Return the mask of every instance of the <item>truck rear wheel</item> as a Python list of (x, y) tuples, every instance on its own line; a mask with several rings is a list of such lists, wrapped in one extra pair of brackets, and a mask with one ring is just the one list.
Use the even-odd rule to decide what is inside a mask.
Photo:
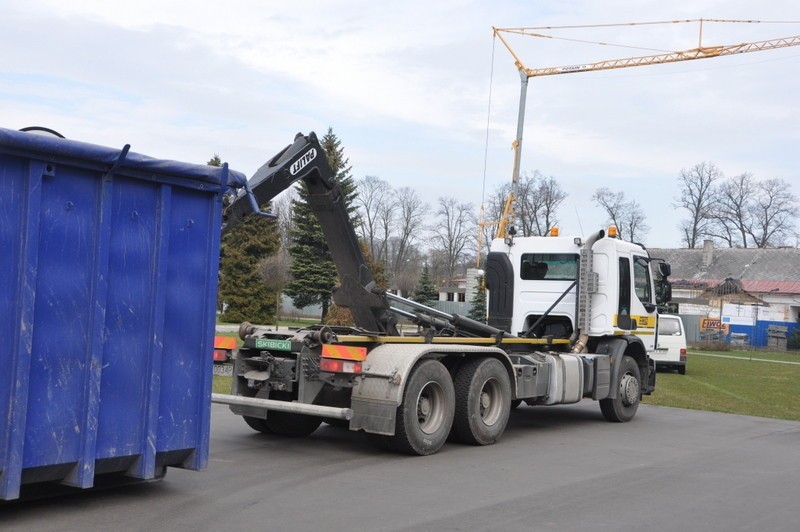
[(639, 368), (634, 359), (628, 356), (623, 356), (620, 369), (619, 390), (616, 398), (600, 399), (600, 405), (601, 411), (606, 420), (613, 422), (626, 422), (631, 420), (634, 416), (639, 406), (641, 394), (641, 380)]
[(265, 419), (258, 418), (249, 416), (242, 416), (247, 425), (254, 430), (266, 434), (271, 434), (272, 432), (268, 427)]
[[(279, 435), (289, 437), (305, 437), (311, 434), (319, 427), (322, 422), (322, 418), (315, 416), (276, 411), (268, 411), (266, 421), (266, 425), (270, 432)], [(287, 392), (273, 391), (269, 394), (269, 399), (292, 402), (293, 398), (292, 394)]]
[(394, 436), (383, 436), (383, 443), (392, 450), (414, 455), (428, 455), (436, 453), (445, 443), (452, 427), (455, 404), (455, 397), (452, 379), (443, 364), (435, 360), (424, 360), (418, 363), (408, 378), (401, 405), (398, 408)]
[(270, 432), (279, 435), (289, 437), (304, 437), (309, 435), (315, 431), (322, 422), (322, 418), (300, 414), (293, 414), (284, 412), (270, 411), (266, 420), (264, 420)]
[(475, 445), (487, 445), (495, 443), (503, 433), (509, 418), (511, 407), (511, 388), (509, 376), (503, 364), (495, 358), (483, 358), (467, 362), (459, 370), (454, 380), (456, 399), (455, 415), (451, 435), (453, 440)]
[[(266, 434), (274, 434), (289, 437), (305, 437), (314, 432), (322, 422), (322, 418), (318, 417), (270, 410), (266, 419), (248, 416), (243, 416), (248, 426), (257, 431)], [(259, 398), (266, 398), (288, 402), (292, 401), (292, 395), (286, 392), (262, 391), (255, 396)]]

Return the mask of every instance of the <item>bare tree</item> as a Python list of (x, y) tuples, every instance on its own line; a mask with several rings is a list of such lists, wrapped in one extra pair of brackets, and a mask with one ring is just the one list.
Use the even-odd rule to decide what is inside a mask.
[(795, 225), (797, 217), (798, 199), (792, 192), (789, 184), (781, 179), (770, 179), (759, 182), (748, 172), (727, 180), (720, 185), (715, 210), (712, 235), (732, 247), (756, 247), (761, 248), (785, 245), (791, 237), (796, 236)]
[(269, 290), (274, 292), (277, 296), (276, 319), (280, 319), (282, 298), (282, 294), (285, 287), (289, 280), (290, 272), (291, 256), (288, 251), (288, 248), (281, 246), (275, 253), (268, 256), (259, 264), (259, 273), (263, 282)]
[(722, 240), (730, 247), (748, 247), (748, 236), (752, 229), (753, 219), (752, 204), (757, 191), (752, 174), (744, 173), (738, 176), (730, 178), (720, 185), (717, 194), (710, 234), (714, 237)]
[(391, 201), (384, 202), (377, 211), (377, 219), (378, 239), (380, 243), (377, 250), (376, 259), (380, 260), (385, 264), (389, 265), (389, 247), (390, 241), (393, 235), (396, 221), (396, 198), (391, 194)]
[(391, 255), (392, 272), (397, 274), (411, 257), (413, 246), (420, 236), (428, 206), (422, 200), (410, 187), (402, 187), (395, 193), (396, 203), (396, 221), (395, 226), (397, 231)]
[(435, 225), (431, 229), (433, 245), (436, 250), (441, 252), (443, 263), (443, 273), (448, 283), (454, 278), (457, 266), (463, 259), (472, 246), (475, 222), (472, 204), (458, 203), (456, 199), (451, 197), (441, 197), (438, 201), (439, 206)]
[(630, 200), (626, 205), (625, 211), (622, 217), (622, 234), (628, 235), (628, 240), (632, 242), (638, 242), (644, 240), (651, 227), (644, 222), (646, 217), (639, 203), (635, 200)]
[(497, 188), (493, 194), (485, 201), (481, 224), (479, 228), (481, 234), (482, 248), (478, 251), (483, 254), (488, 254), (493, 239), (497, 237), (498, 224), (503, 214), (504, 207), (507, 196), (510, 191), (510, 185), (504, 185)]
[(679, 175), (680, 194), (673, 205), (679, 208), (683, 208), (689, 211), (689, 218), (681, 221), (678, 227), (681, 231), (683, 243), (689, 248), (695, 248), (700, 244), (703, 237), (711, 235), (710, 225), (713, 219), (714, 205), (716, 201), (715, 192), (715, 183), (724, 177), (721, 171), (712, 163), (701, 162), (688, 170), (682, 169)]
[(392, 288), (398, 289), (402, 297), (409, 297), (414, 291), (417, 286), (422, 268), (425, 261), (425, 257), (422, 251), (417, 246), (411, 245), (406, 252), (406, 258), (398, 267), (392, 278)]
[[(547, 235), (552, 227), (558, 223), (557, 216), (557, 209), (567, 196), (554, 177), (545, 178), (538, 170), (531, 175), (527, 174), (523, 175), (518, 184), (515, 205), (515, 219), (519, 234), (523, 236), (540, 236)], [(498, 187), (485, 203), (484, 214), (484, 222), (481, 228), (483, 244), (482, 252), (488, 252), (491, 241), (497, 234), (498, 221), (502, 218), (506, 200), (511, 191), (511, 184), (505, 184)]]
[(784, 245), (789, 238), (795, 234), (795, 221), (797, 217), (798, 199), (791, 192), (789, 184), (781, 179), (774, 178), (758, 183), (756, 196), (753, 202), (752, 211), (753, 222), (750, 235), (756, 247), (763, 248)]
[(272, 202), (272, 212), (277, 216), (276, 220), (281, 249), (287, 249), (291, 243), (291, 234), (294, 224), (292, 209), (293, 201), (297, 199), (297, 194), (294, 188), (290, 188)]
[(596, 190), (592, 197), (592, 201), (605, 210), (610, 223), (621, 229), (626, 204), (624, 192), (613, 192), (605, 187)]
[[(535, 171), (532, 175), (526, 174), (522, 176), (517, 184), (517, 188), (513, 206), (514, 212), (514, 219), (517, 230), (520, 236), (537, 236), (535, 232), (535, 221), (538, 209), (538, 199), (535, 194), (537, 183), (540, 176), (539, 172)], [(511, 189), (509, 184), (508, 192), (510, 193)]]
[(557, 216), (557, 209), (568, 195), (560, 186), (553, 176), (546, 178), (542, 176), (537, 183), (535, 195), (538, 200), (535, 219), (534, 217), (535, 229), (535, 233), (541, 236), (549, 233), (550, 229), (557, 225), (558, 221)]
[(627, 201), (624, 192), (612, 192), (609, 188), (604, 187), (596, 190), (591, 199), (607, 212), (608, 221), (617, 227), (619, 237), (632, 242), (644, 239), (650, 228), (645, 222), (646, 217), (640, 205), (635, 200)]
[(389, 238), (386, 232), (392, 225), (383, 223), (381, 218), (392, 211), (388, 204), (392, 203), (391, 199), (392, 195), (389, 183), (375, 176), (366, 176), (362, 179), (356, 181), (358, 193), (355, 202), (360, 213), (361, 222), (358, 228), (361, 239), (365, 242), (372, 256), (378, 260), (384, 260), (386, 240)]

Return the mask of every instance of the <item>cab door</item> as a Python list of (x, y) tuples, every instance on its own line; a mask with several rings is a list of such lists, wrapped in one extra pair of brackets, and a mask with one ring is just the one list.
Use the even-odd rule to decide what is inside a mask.
[(643, 343), (647, 351), (652, 351), (655, 347), (656, 319), (656, 306), (654, 300), (654, 287), (650, 273), (647, 256), (624, 253), (620, 253), (618, 260), (618, 303), (615, 324), (617, 329), (623, 334), (633, 334), (639, 337)]
[(649, 266), (649, 258), (644, 255), (631, 255), (632, 277), (631, 318), (635, 325), (634, 334), (640, 337), (648, 351), (652, 351), (655, 347), (657, 316), (654, 285)]

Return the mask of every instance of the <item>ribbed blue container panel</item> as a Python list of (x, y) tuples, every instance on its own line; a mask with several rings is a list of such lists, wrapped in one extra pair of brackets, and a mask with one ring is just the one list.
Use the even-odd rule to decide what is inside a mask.
[(0, 419), (7, 420), (0, 428), (0, 499), (18, 498), (22, 485), (47, 481), (83, 488), (91, 488), (97, 475), (109, 473), (142, 479), (156, 478), (167, 465), (201, 470), (207, 464), (214, 327), (222, 194), (231, 186), (243, 186), (245, 176), (227, 169), (159, 160), (122, 150), (0, 129), (0, 339)]

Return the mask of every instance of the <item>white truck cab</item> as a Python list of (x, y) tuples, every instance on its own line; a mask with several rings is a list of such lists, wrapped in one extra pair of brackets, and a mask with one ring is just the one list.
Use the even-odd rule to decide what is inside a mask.
[[(590, 337), (633, 335), (641, 340), (647, 353), (655, 348), (657, 318), (654, 280), (650, 270), (651, 259), (644, 246), (605, 236), (590, 240), (574, 236), (524, 237), (494, 240), (490, 251), (506, 255), (514, 277), (508, 300), (511, 308), (509, 333), (525, 336), (568, 338), (578, 329), (582, 329)], [(581, 304), (586, 306), (585, 328), (579, 322)], [(491, 298), (496, 296), (498, 291), (490, 288), (490, 310), (492, 306)], [(581, 294), (585, 301), (578, 301), (575, 294)]]

